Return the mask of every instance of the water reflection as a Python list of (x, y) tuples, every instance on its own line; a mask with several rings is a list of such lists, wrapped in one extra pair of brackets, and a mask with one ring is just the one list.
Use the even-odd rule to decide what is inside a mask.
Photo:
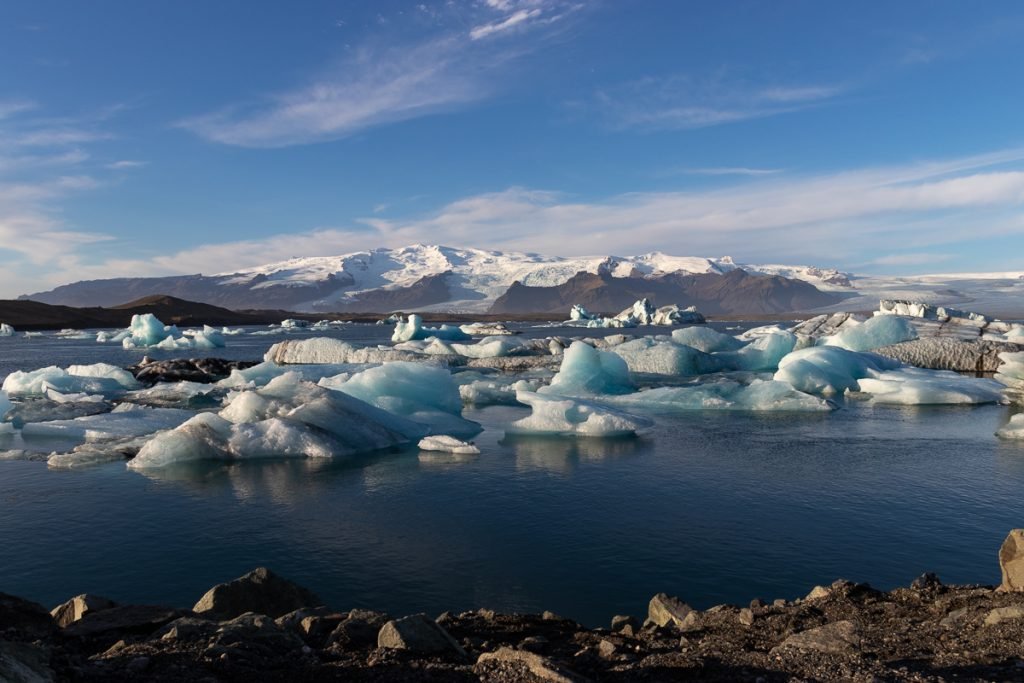
[(619, 458), (636, 457), (647, 448), (646, 439), (633, 437), (611, 438), (576, 438), (518, 435), (508, 434), (498, 444), (514, 451), (517, 471), (541, 470), (562, 475), (571, 475), (581, 462), (595, 462)]
[(461, 454), (441, 452), (422, 452), (417, 456), (421, 467), (430, 468), (443, 469), (475, 462), (480, 458), (479, 454)]

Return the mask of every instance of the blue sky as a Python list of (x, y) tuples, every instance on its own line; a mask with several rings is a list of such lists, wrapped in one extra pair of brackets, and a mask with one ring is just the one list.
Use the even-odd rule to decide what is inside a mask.
[(561, 254), (634, 254), (659, 250), (680, 255), (731, 256), (742, 262), (809, 263), (867, 273), (909, 273), (1024, 269), (1024, 49), (1024, 4), (1017, 2), (728, 2), (517, 0), (274, 3), (253, 1), (97, 2), (10, 1), (0, 6), (0, 294), (10, 297), (79, 279), (126, 275), (220, 272), (300, 255), (323, 255), (420, 242)]

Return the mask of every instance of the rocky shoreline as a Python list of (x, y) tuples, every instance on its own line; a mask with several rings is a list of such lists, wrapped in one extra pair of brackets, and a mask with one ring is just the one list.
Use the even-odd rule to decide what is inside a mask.
[(815, 588), (802, 600), (753, 601), (746, 607), (723, 605), (699, 612), (677, 598), (660, 593), (650, 600), (645, 620), (623, 615), (613, 617), (608, 628), (589, 628), (554, 614), (502, 614), (486, 609), (457, 614), (393, 616), (362, 609), (340, 611), (324, 606), (314, 593), (262, 568), (209, 590), (190, 610), (153, 606), (121, 605), (100, 596), (80, 595), (49, 611), (34, 603), (0, 592), (0, 680), (15, 682), (64, 681), (425, 681), (548, 682), (701, 680), (710, 681), (1024, 681), (1024, 530), (1013, 530), (1001, 548), (1002, 586), (948, 586), (928, 573), (908, 587), (885, 592), (844, 580)]

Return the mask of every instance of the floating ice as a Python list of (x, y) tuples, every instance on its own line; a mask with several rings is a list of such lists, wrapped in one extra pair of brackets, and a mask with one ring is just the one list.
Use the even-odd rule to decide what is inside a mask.
[(629, 369), (625, 360), (613, 353), (596, 349), (582, 342), (574, 342), (563, 354), (559, 372), (554, 377), (549, 386), (539, 389), (540, 392), (572, 396), (577, 395), (592, 395), (621, 394), (633, 391), (634, 387), (629, 375)]
[(522, 343), (517, 340), (499, 337), (481, 339), (477, 344), (469, 344), (451, 343), (450, 348), (456, 353), (463, 356), (473, 358), (489, 358), (504, 357), (522, 348)]
[(281, 365), (290, 364), (336, 364), (359, 363), (381, 363), (389, 361), (402, 360), (412, 361), (417, 360), (419, 354), (390, 348), (360, 347), (337, 339), (322, 337), (300, 340), (288, 340), (273, 344), (263, 358)]
[(125, 349), (154, 348), (165, 350), (206, 349), (220, 348), (226, 346), (222, 331), (207, 325), (201, 330), (189, 330), (182, 334), (175, 325), (165, 325), (152, 314), (137, 314), (132, 317), (131, 323), (128, 329), (115, 332), (100, 331), (97, 335), (97, 342), (120, 342)]
[(76, 393), (63, 393), (52, 388), (45, 389), (45, 398), (56, 403), (100, 403), (105, 401), (104, 397), (98, 394)]
[(76, 329), (64, 328), (55, 333), (55, 336), (63, 339), (74, 340), (89, 339), (93, 336), (91, 333)]
[(124, 399), (136, 404), (163, 407), (197, 407), (214, 402), (210, 395), (217, 390), (217, 385), (187, 381), (176, 381), (174, 382), (160, 382), (149, 388), (133, 391), (125, 395)]
[(994, 380), (969, 377), (950, 371), (927, 370), (918, 368), (903, 368), (879, 373), (872, 372), (870, 378), (859, 379), (860, 393), (870, 395), (870, 401), (877, 403), (911, 405), (969, 404), (997, 403), (1005, 401), (1003, 386)]
[(452, 341), (461, 341), (470, 339), (470, 336), (457, 327), (446, 325), (435, 328), (423, 327), (421, 315), (410, 314), (407, 322), (399, 320), (396, 324), (392, 338), (392, 342), (398, 342), (423, 339), (430, 337)]
[(279, 365), (271, 361), (266, 361), (244, 369), (233, 369), (228, 377), (217, 382), (216, 386), (236, 389), (258, 387), (262, 387), (276, 377), (289, 373), (297, 373), (303, 380), (315, 382), (326, 377), (333, 377), (345, 373), (349, 374), (365, 369), (369, 365), (358, 363), (320, 363)]
[(130, 404), (121, 404), (111, 412), (65, 420), (55, 420), (43, 422), (29, 422), (22, 426), (22, 437), (27, 440), (39, 438), (58, 438), (79, 441), (98, 442), (121, 438), (142, 436), (162, 430), (174, 428), (190, 418), (195, 413), (186, 410), (142, 407)]
[(916, 339), (918, 335), (913, 325), (906, 319), (892, 315), (879, 315), (853, 327), (845, 328), (834, 336), (824, 338), (821, 343), (826, 345), (837, 346), (853, 351), (867, 351), (886, 346)]
[(0, 337), (9, 337), (15, 335), (15, 329), (10, 325), (6, 323), (0, 323)]
[(280, 327), (286, 329), (303, 329), (309, 327), (310, 325), (309, 321), (298, 319), (286, 319), (280, 322)]
[(617, 409), (589, 401), (561, 396), (550, 396), (538, 393), (521, 391), (516, 393), (518, 402), (531, 406), (531, 415), (514, 422), (505, 430), (509, 433), (567, 436), (610, 437), (634, 435), (637, 431), (650, 427), (653, 423), (650, 419), (630, 414)]
[[(538, 379), (517, 379), (513, 377), (499, 377), (488, 379), (475, 379), (463, 383), (460, 376), (459, 392), (463, 403), (477, 407), (492, 405), (517, 405), (516, 395), (517, 391), (537, 391), (544, 383)], [(474, 374), (474, 378), (480, 376)]]
[(597, 318), (597, 316), (591, 313), (583, 306), (576, 304), (578, 305), (573, 305), (570, 311), (570, 320), (576, 321), (587, 320), (593, 320)]
[(514, 331), (510, 330), (502, 323), (488, 323), (479, 322), (461, 325), (459, 329), (466, 334), (474, 337), (481, 336), (485, 337), (496, 336), (504, 336), (517, 334)]
[(630, 372), (682, 376), (686, 376), (704, 374), (722, 369), (722, 363), (717, 358), (696, 349), (669, 341), (659, 341), (650, 337), (644, 337), (613, 346), (610, 350), (625, 360)]
[(138, 388), (139, 384), (128, 371), (103, 362), (91, 365), (72, 365), (65, 369), (53, 366), (32, 371), (15, 371), (5, 378), (2, 389), (10, 394), (23, 396), (32, 395), (43, 396), (49, 388), (62, 393), (84, 393), (109, 395), (118, 393), (124, 390)]
[(1007, 439), (1024, 439), (1024, 413), (1019, 413), (1012, 416), (1009, 422), (1003, 427), (996, 432), (997, 436)]
[(783, 357), (779, 364), (779, 370), (774, 374), (774, 379), (788, 383), (801, 392), (826, 395), (841, 394), (848, 390), (857, 391), (859, 387), (858, 380), (869, 376), (871, 372), (895, 369), (901, 364), (897, 362), (874, 354), (853, 352), (838, 346), (819, 346), (797, 350)]
[(262, 389), (239, 392), (229, 397), (227, 404), (220, 414), (200, 413), (173, 430), (160, 433), (144, 445), (135, 458), (127, 463), (130, 469), (149, 469), (192, 460), (227, 460), (264, 457), (342, 457), (407, 444), (410, 439), (424, 436), (423, 427), (340, 392), (334, 392), (301, 380), (296, 372), (274, 378)]
[(650, 389), (627, 395), (606, 399), (618, 405), (651, 410), (685, 411), (696, 410), (771, 411), (788, 412), (821, 412), (833, 410), (835, 406), (827, 401), (796, 390), (786, 382), (756, 379), (746, 384), (725, 377), (714, 381), (679, 387), (662, 387)]
[(435, 435), (426, 437), (419, 441), (418, 448), (425, 451), (437, 451), (458, 454), (479, 454), (481, 450), (470, 442), (465, 442), (448, 435)]
[(745, 344), (734, 337), (722, 333), (708, 327), (700, 326), (694, 326), (673, 330), (672, 339), (675, 343), (690, 347), (706, 353), (710, 353), (722, 351), (736, 351)]
[(443, 368), (424, 364), (398, 361), (386, 363), (380, 366), (367, 369), (341, 381), (332, 381), (330, 377), (320, 381), (321, 385), (357, 398), (381, 409), (404, 417), (429, 428), (428, 433), (448, 433), (462, 435), (477, 434), (481, 429), (478, 424), (461, 417), (462, 402), (458, 388), (449, 371)]
[(1016, 389), (1024, 390), (1024, 352), (1006, 352), (998, 354), (1001, 362), (994, 376), (996, 380), (1009, 387)]
[(13, 405), (6, 392), (0, 390), (0, 434), (11, 431), (12, 429), (12, 425), (4, 420), (8, 412), (12, 409)]
[(719, 352), (713, 355), (726, 366), (738, 370), (757, 372), (767, 372), (776, 370), (782, 358), (793, 351), (797, 343), (797, 337), (792, 333), (777, 327), (763, 328), (755, 335), (751, 335), (753, 341), (735, 352)]

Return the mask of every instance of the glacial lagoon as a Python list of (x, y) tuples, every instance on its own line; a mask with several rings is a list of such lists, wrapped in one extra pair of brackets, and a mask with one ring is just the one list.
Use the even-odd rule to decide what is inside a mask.
[[(594, 626), (617, 614), (643, 614), (650, 595), (665, 590), (698, 607), (804, 595), (811, 586), (843, 577), (885, 588), (906, 584), (921, 572), (934, 571), (947, 583), (998, 583), (994, 552), (1010, 527), (1019, 526), (1019, 498), (1024, 486), (1024, 443), (992, 436), (1018, 408), (1003, 406), (891, 406), (839, 398), (837, 411), (798, 413), (692, 411), (651, 413), (654, 426), (634, 438), (562, 438), (505, 435), (506, 426), (530, 413), (524, 406), (491, 406), (463, 411), (463, 417), (481, 423), (480, 455), (464, 456), (402, 448), (335, 461), (310, 459), (191, 463), (140, 472), (127, 470), (123, 461), (67, 470), (48, 469), (45, 462), (14, 459), (0, 462), (0, 569), (5, 591), (51, 605), (83, 590), (125, 601), (189, 606), (210, 586), (263, 564), (315, 591), (338, 608), (364, 606), (400, 614), (489, 607), (501, 611), (554, 611)], [(50, 332), (40, 338), (1, 338), (0, 374), (44, 366), (104, 362), (124, 366), (140, 360), (143, 352), (84, 340), (55, 339)], [(256, 361), (278, 337), (242, 334), (207, 355)], [(350, 325), (335, 330), (294, 332), (290, 338), (331, 335), (361, 344), (383, 343), (391, 326)], [(593, 335), (593, 330), (532, 328), (524, 336)], [(734, 334), (750, 325), (717, 323), (715, 327)], [(153, 357), (183, 356), (158, 350)]]

